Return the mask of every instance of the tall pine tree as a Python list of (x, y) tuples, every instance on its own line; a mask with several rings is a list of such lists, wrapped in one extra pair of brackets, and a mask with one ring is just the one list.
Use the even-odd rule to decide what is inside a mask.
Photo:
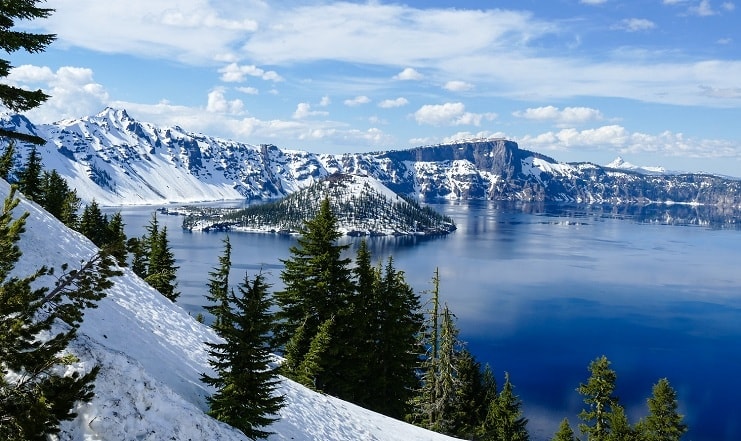
[(590, 363), (589, 370), (591, 374), (587, 382), (580, 385), (577, 390), (584, 398), (584, 402), (589, 407), (580, 412), (579, 417), (583, 422), (579, 424), (580, 430), (587, 435), (589, 441), (605, 441), (610, 431), (610, 416), (613, 406), (618, 405), (618, 399), (614, 394), (616, 378), (616, 372), (611, 369), (609, 360), (603, 355)]
[[(276, 415), (283, 406), (284, 398), (275, 391), (280, 381), (275, 367), (271, 364), (270, 343), (273, 326), (273, 315), (270, 311), (271, 302), (263, 275), (258, 273), (251, 281), (246, 273), (245, 279), (239, 286), (239, 296), (232, 291), (223, 300), (218, 294), (209, 310), (215, 316), (214, 329), (224, 341), (220, 343), (208, 343), (210, 363), (216, 372), (216, 376), (202, 375), (202, 381), (217, 388), (217, 392), (208, 398), (210, 415), (239, 429), (251, 439), (263, 439), (272, 433), (264, 429), (277, 419)], [(222, 260), (221, 269), (225, 269), (226, 261)]]
[(567, 418), (564, 418), (561, 422), (557, 431), (551, 441), (577, 441), (574, 433)]
[(31, 150), (23, 167), (18, 176), (18, 185), (19, 189), (27, 198), (41, 204), (42, 198), (42, 175), (43, 167), (41, 161), (41, 157), (35, 145), (34, 145)]
[[(354, 289), (349, 266), (350, 259), (341, 257), (347, 246), (336, 243), (341, 235), (337, 229), (337, 220), (330, 207), (328, 199), (324, 199), (316, 217), (306, 222), (300, 233), (297, 245), (290, 248), (291, 258), (281, 261), (286, 265), (280, 276), (285, 288), (273, 294), (279, 309), (276, 315), (278, 322), (275, 336), (277, 345), (282, 346), (291, 341), (292, 351), (285, 354), (287, 359), (285, 374), (290, 377), (297, 373), (290, 372), (290, 366), (299, 366), (309, 352), (311, 344), (322, 325), (332, 319), (334, 332), (344, 335), (348, 335), (347, 309)], [(345, 350), (341, 340), (335, 339), (318, 362), (322, 366), (316, 384), (321, 385), (321, 390), (332, 395), (342, 395), (345, 390), (347, 371), (343, 372), (341, 352)], [(295, 337), (300, 334), (300, 340)], [(293, 360), (289, 357), (299, 357)]]
[(662, 378), (652, 387), (652, 396), (647, 400), (649, 415), (639, 422), (638, 426), (638, 430), (641, 435), (641, 439), (647, 441), (678, 441), (687, 432), (687, 427), (683, 422), (683, 416), (678, 413), (678, 405), (676, 392), (671, 386), (669, 382), (666, 378)]
[(165, 226), (160, 230), (154, 230), (153, 237), (149, 238), (149, 256), (147, 267), (147, 274), (145, 279), (149, 284), (163, 295), (173, 302), (178, 298), (180, 293), (176, 290), (177, 286), (177, 270), (179, 267), (175, 265), (176, 261), (170, 246), (167, 234), (167, 227)]
[(529, 435), (527, 429), (528, 420), (524, 418), (521, 406), (522, 404), (518, 396), (514, 394), (514, 386), (511, 384), (508, 373), (505, 373), (505, 381), (501, 391), (496, 398), (491, 403), (482, 429), (483, 439), (494, 441), (525, 441), (529, 440)]
[(11, 182), (11, 172), (13, 171), (16, 151), (15, 144), (15, 140), (10, 139), (3, 152), (0, 156), (0, 179), (2, 179)]

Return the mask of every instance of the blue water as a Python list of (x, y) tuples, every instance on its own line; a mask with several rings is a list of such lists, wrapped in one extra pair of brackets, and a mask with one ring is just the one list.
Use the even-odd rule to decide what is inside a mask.
[[(736, 375), (741, 369), (741, 273), (738, 269), (741, 252), (741, 230), (715, 229), (704, 226), (674, 225), (662, 215), (649, 218), (551, 206), (530, 211), (483, 202), (437, 204), (432, 206), (454, 218), (459, 228), (454, 234), (439, 238), (372, 238), (369, 245), (377, 260), (392, 255), (398, 268), (406, 272), (407, 281), (420, 292), (431, 288), (430, 280), (436, 267), (440, 269), (442, 297), (456, 314), (462, 338), (481, 362), (491, 364), (500, 382), (507, 370), (529, 420), (532, 439), (550, 439), (562, 418), (567, 416), (575, 429), (583, 402), (575, 389), (588, 378), (588, 362), (606, 354), (617, 373), (617, 393), (633, 424), (646, 414), (646, 401), (656, 380), (666, 376), (678, 393), (680, 408), (690, 429), (684, 439), (698, 441), (741, 440), (740, 406), (741, 384)], [(171, 244), (179, 265), (179, 289), (183, 292), (178, 302), (193, 314), (201, 312), (208, 274), (222, 250), (223, 233), (187, 233), (179, 229), (181, 217), (160, 215), (160, 220), (167, 225)], [(274, 284), (279, 284), (280, 263), (296, 240), (286, 236), (231, 233), (236, 282), (247, 272), (265, 271)], [(152, 209), (123, 209), (128, 235), (141, 235)]]

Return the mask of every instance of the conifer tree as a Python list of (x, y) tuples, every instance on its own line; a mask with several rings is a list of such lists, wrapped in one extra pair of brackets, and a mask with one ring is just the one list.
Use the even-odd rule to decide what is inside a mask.
[(678, 413), (678, 405), (676, 392), (671, 386), (669, 382), (666, 378), (662, 378), (652, 387), (652, 396), (647, 400), (649, 415), (639, 422), (638, 429), (642, 440), (649, 441), (678, 441), (687, 430), (687, 426), (683, 422), (683, 416)]
[(314, 390), (321, 391), (325, 387), (323, 374), (327, 364), (326, 359), (333, 340), (332, 334), (334, 325), (334, 318), (332, 317), (322, 323), (310, 343), (308, 352), (303, 356), (297, 366), (294, 376), (296, 381)]
[[(49, 17), (54, 10), (36, 6), (41, 0), (4, 1), (0, 10), (0, 48), (9, 54), (21, 50), (31, 53), (43, 52), (57, 37), (53, 34), (36, 34), (25, 31), (19, 31), (13, 30), (17, 20), (30, 20)], [(10, 85), (7, 81), (0, 81), (0, 102), (7, 108), (16, 112), (23, 112), (35, 108), (45, 101), (49, 97), (43, 91), (39, 90), (34, 91)], [(44, 140), (38, 136), (19, 133), (0, 128), (0, 136), (39, 144), (43, 144)], [(7, 77), (10, 73), (12, 66), (9, 61), (0, 58), (0, 79)]]
[(176, 289), (177, 285), (176, 274), (179, 267), (175, 265), (176, 261), (173, 253), (170, 247), (167, 235), (167, 227), (165, 226), (150, 239), (149, 258), (147, 268), (147, 275), (145, 279), (149, 284), (163, 295), (173, 302), (175, 302), (180, 293)]
[[(120, 273), (112, 268), (113, 260), (102, 252), (81, 263), (79, 268), (72, 269), (63, 264), (61, 275), (56, 275), (52, 269), (41, 267), (35, 273), (23, 278), (10, 275), (22, 254), (18, 243), (24, 230), (28, 211), (13, 221), (12, 212), (19, 202), (12, 189), (0, 214), (0, 440), (43, 440), (59, 432), (59, 422), (74, 419), (74, 403), (89, 401), (93, 396), (93, 382), (99, 369), (95, 367), (83, 375), (78, 372), (65, 376), (60, 368), (76, 361), (75, 357), (66, 351), (84, 317), (84, 309), (94, 307), (112, 285), (109, 278)], [(45, 276), (53, 276), (57, 280), (52, 288), (37, 286)], [(51, 330), (55, 322), (61, 325)]]
[(107, 240), (108, 221), (107, 217), (102, 212), (97, 202), (94, 199), (90, 204), (86, 205), (83, 211), (79, 222), (78, 231), (88, 238), (96, 245), (100, 247), (104, 246)]
[(60, 176), (55, 169), (50, 172), (43, 171), (41, 186), (41, 197), (39, 202), (43, 208), (70, 228), (77, 228), (77, 212), (80, 206), (80, 200), (77, 196), (76, 190), (70, 188), (66, 180)]
[[(206, 383), (217, 388), (217, 392), (208, 398), (210, 415), (239, 429), (252, 440), (266, 438), (272, 433), (263, 429), (278, 419), (274, 416), (283, 406), (284, 398), (275, 392), (280, 381), (277, 374), (277, 368), (271, 367), (270, 343), (273, 326), (273, 315), (270, 311), (271, 302), (263, 275), (259, 273), (251, 281), (247, 274), (239, 287), (239, 296), (235, 295), (233, 290), (224, 298), (212, 297), (216, 302), (208, 307), (215, 318), (214, 328), (218, 335), (224, 339), (223, 343), (206, 343), (209, 348), (210, 363), (218, 375), (214, 377), (204, 374), (201, 379)], [(220, 268), (225, 270), (228, 257), (222, 256)]]
[(484, 439), (494, 441), (526, 441), (530, 439), (527, 430), (528, 419), (524, 418), (521, 408), (521, 400), (514, 394), (513, 387), (510, 381), (508, 373), (505, 373), (505, 382), (501, 391), (498, 395), (496, 399), (491, 402), (483, 427)]
[(640, 438), (637, 432), (631, 425), (623, 407), (618, 404), (614, 404), (610, 413), (608, 416), (609, 421), (610, 431), (606, 436), (606, 440), (611, 441), (639, 441)]
[(141, 238), (132, 237), (127, 240), (126, 245), (127, 252), (131, 254), (131, 269), (137, 276), (143, 279), (146, 277), (147, 269), (147, 255), (144, 240)]
[(462, 348), (457, 358), (456, 372), (458, 381), (458, 386), (452, 414), (452, 427), (451, 434), (464, 439), (473, 439), (486, 415), (490, 401), (496, 397), (496, 386), (493, 376), (489, 367), (482, 369), (481, 365), (466, 348)]
[(206, 298), (210, 305), (205, 307), (207, 311), (211, 312), (214, 317), (214, 326), (219, 326), (220, 314), (214, 314), (219, 308), (224, 309), (228, 307), (229, 283), (229, 276), (232, 264), (231, 259), (232, 246), (228, 235), (223, 241), (224, 245), (224, 250), (222, 254), (218, 259), (219, 266), (214, 268), (209, 274), (208, 291)]
[(555, 434), (551, 441), (576, 441), (576, 438), (567, 418), (564, 418), (561, 422), (558, 430)]
[[(325, 198), (316, 217), (306, 222), (300, 233), (297, 245), (290, 248), (291, 258), (281, 261), (286, 265), (280, 276), (285, 288), (273, 294), (279, 309), (276, 315), (278, 322), (275, 337), (277, 346), (283, 346), (295, 335), (299, 327), (303, 326), (302, 332), (305, 338), (293, 341), (294, 349), (290, 352), (300, 359), (287, 360), (287, 366), (299, 366), (309, 352), (311, 344), (323, 324), (332, 319), (334, 335), (347, 335), (352, 332), (347, 328), (352, 324), (346, 319), (353, 288), (349, 266), (350, 259), (341, 257), (347, 246), (335, 243), (341, 234), (337, 231), (337, 220), (330, 208), (329, 201)], [(319, 362), (322, 366), (316, 384), (321, 385), (321, 390), (332, 395), (341, 395), (347, 382), (344, 375), (350, 375), (349, 366), (342, 366), (344, 346), (341, 339), (335, 339)], [(285, 374), (289, 376), (295, 374), (286, 369)]]
[(19, 189), (27, 198), (41, 204), (42, 198), (42, 175), (43, 167), (41, 161), (41, 157), (34, 144), (23, 167), (18, 176), (18, 185)]
[(11, 173), (13, 169), (15, 157), (15, 141), (11, 138), (0, 156), (0, 179), (10, 181)]
[(128, 254), (126, 245), (127, 239), (124, 229), (125, 225), (120, 211), (112, 215), (110, 220), (107, 225), (105, 249), (117, 262), (119, 266), (127, 266), (127, 256)]
[(586, 384), (580, 384), (577, 391), (584, 397), (584, 401), (589, 407), (580, 411), (579, 418), (584, 422), (579, 424), (580, 431), (587, 435), (589, 441), (605, 441), (610, 431), (610, 413), (613, 407), (618, 404), (618, 398), (613, 395), (615, 387), (616, 377), (615, 371), (611, 369), (609, 360), (603, 355), (590, 363), (589, 368), (591, 375)]

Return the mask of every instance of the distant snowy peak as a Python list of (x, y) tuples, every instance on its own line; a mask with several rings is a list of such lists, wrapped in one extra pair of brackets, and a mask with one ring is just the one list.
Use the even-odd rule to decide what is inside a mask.
[(671, 172), (667, 171), (664, 167), (656, 166), (638, 166), (624, 160), (622, 157), (618, 156), (617, 158), (608, 164), (604, 166), (608, 168), (635, 171), (640, 173), (649, 174), (675, 174), (678, 172)]

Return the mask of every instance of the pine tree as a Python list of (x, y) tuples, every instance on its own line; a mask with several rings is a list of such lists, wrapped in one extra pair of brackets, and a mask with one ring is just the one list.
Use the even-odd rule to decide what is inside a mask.
[(490, 401), (496, 397), (496, 387), (491, 371), (482, 369), (481, 365), (467, 349), (463, 348), (458, 356), (455, 370), (457, 374), (458, 384), (454, 406), (452, 412), (452, 427), (451, 434), (460, 438), (469, 439), (473, 438), (486, 415)]
[(204, 308), (214, 316), (214, 326), (219, 327), (220, 315), (214, 312), (228, 307), (229, 283), (229, 276), (232, 264), (231, 259), (231, 255), (232, 247), (228, 236), (223, 240), (224, 246), (224, 250), (222, 254), (218, 259), (219, 266), (215, 268), (209, 273), (208, 292), (206, 298), (210, 305)]
[(332, 334), (334, 325), (334, 319), (332, 316), (321, 324), (313, 338), (311, 339), (308, 352), (302, 357), (295, 370), (294, 375), (296, 381), (314, 390), (322, 391), (325, 387), (323, 374), (326, 368), (329, 351), (333, 342)]
[(131, 254), (131, 269), (137, 276), (143, 279), (146, 277), (147, 271), (147, 254), (144, 240), (141, 238), (132, 237), (127, 240), (126, 245), (127, 252)]
[(558, 430), (555, 434), (551, 441), (576, 441), (576, 438), (567, 418), (564, 418), (561, 422)]
[[(277, 346), (284, 346), (302, 325), (305, 338), (294, 342), (294, 348), (291, 353), (300, 358), (292, 361), (287, 358), (288, 366), (299, 366), (310, 349), (309, 345), (319, 331), (320, 326), (332, 318), (334, 335), (346, 335), (350, 333), (348, 315), (349, 303), (353, 288), (349, 266), (350, 260), (342, 257), (342, 253), (348, 246), (335, 244), (340, 235), (337, 229), (337, 220), (330, 208), (329, 201), (325, 198), (316, 217), (306, 222), (300, 233), (298, 244), (290, 248), (291, 258), (281, 261), (286, 265), (280, 276), (285, 288), (273, 294), (279, 307), (276, 317), (278, 321), (275, 337)], [(321, 385), (321, 390), (331, 395), (341, 395), (345, 392), (346, 376), (353, 374), (346, 369), (355, 369), (342, 363), (344, 347), (341, 339), (335, 339), (322, 358), (321, 375), (316, 384)], [(284, 373), (290, 377), (294, 374), (287, 369)]]
[[(18, 20), (30, 20), (49, 17), (54, 10), (46, 8), (40, 8), (35, 5), (42, 2), (38, 0), (14, 0), (3, 2), (0, 11), (0, 48), (9, 54), (21, 50), (31, 53), (43, 52), (57, 37), (53, 34), (36, 34), (25, 31), (16, 31), (12, 30)], [(7, 108), (17, 112), (23, 112), (35, 108), (45, 101), (49, 97), (42, 90), (33, 91), (11, 85), (5, 81), (0, 81), (0, 101)], [(19, 133), (0, 128), (0, 136), (39, 144), (43, 144), (44, 140), (38, 136)], [(9, 61), (0, 58), (0, 79), (7, 77), (10, 73), (12, 66)]]
[(642, 420), (638, 425), (638, 431), (641, 435), (641, 439), (647, 441), (678, 441), (687, 430), (687, 426), (682, 423), (683, 417), (678, 412), (677, 394), (666, 378), (662, 378), (652, 387), (652, 397), (648, 398), (647, 402), (649, 411), (649, 415)]
[(79, 222), (78, 231), (88, 238), (96, 245), (100, 247), (104, 246), (107, 239), (108, 221), (107, 217), (102, 212), (97, 202), (94, 199), (90, 204), (86, 205), (83, 211)]
[(10, 182), (11, 173), (13, 170), (15, 158), (15, 141), (12, 139), (10, 139), (4, 150), (2, 155), (0, 155), (0, 178)]
[(524, 418), (521, 408), (521, 400), (514, 394), (513, 387), (510, 381), (508, 373), (505, 373), (505, 382), (501, 391), (498, 395), (496, 399), (491, 402), (482, 430), (484, 439), (494, 441), (526, 441), (530, 439), (527, 430), (528, 419)]
[(40, 203), (42, 199), (42, 175), (43, 167), (41, 161), (41, 157), (34, 144), (29, 154), (27, 160), (18, 176), (18, 185), (19, 189), (27, 198), (36, 202)]
[(175, 302), (180, 293), (176, 289), (177, 285), (176, 274), (179, 267), (175, 265), (176, 261), (173, 253), (170, 247), (167, 235), (167, 228), (165, 225), (150, 241), (149, 257), (147, 269), (147, 275), (145, 279), (149, 284), (163, 295), (173, 302)]
[(120, 211), (112, 215), (109, 222), (108, 222), (105, 234), (106, 238), (104, 247), (109, 254), (116, 260), (119, 266), (126, 266), (128, 253), (126, 245), (127, 239), (124, 229), (125, 225)]
[(613, 407), (618, 404), (618, 398), (613, 395), (615, 387), (616, 377), (615, 371), (610, 368), (610, 363), (605, 355), (590, 362), (589, 369), (591, 375), (586, 384), (580, 384), (577, 390), (584, 398), (584, 402), (590, 407), (581, 411), (579, 418), (584, 422), (579, 425), (580, 430), (587, 435), (589, 441), (605, 441), (610, 431), (610, 413)]
[(70, 228), (76, 228), (77, 218), (76, 214), (80, 206), (80, 201), (75, 190), (70, 188), (66, 180), (60, 176), (55, 169), (50, 172), (43, 171), (41, 183), (41, 196), (39, 202), (43, 208)]
[[(265, 439), (272, 433), (263, 429), (278, 419), (274, 417), (283, 406), (284, 398), (276, 393), (279, 380), (276, 368), (271, 366), (270, 343), (274, 317), (270, 311), (271, 302), (263, 275), (259, 274), (251, 281), (246, 273), (245, 278), (239, 289), (239, 297), (232, 290), (223, 303), (218, 300), (210, 306), (210, 311), (216, 319), (214, 327), (218, 335), (224, 339), (223, 343), (206, 343), (209, 348), (210, 363), (218, 375), (214, 377), (203, 374), (202, 381), (217, 388), (217, 392), (208, 398), (210, 415), (239, 429), (250, 439)], [(223, 260), (221, 270), (225, 267)]]
[[(66, 351), (84, 317), (84, 309), (96, 306), (96, 302), (105, 296), (105, 291), (112, 286), (109, 277), (121, 274), (112, 268), (113, 260), (103, 252), (81, 263), (79, 268), (71, 269), (63, 264), (61, 275), (55, 275), (52, 269), (41, 267), (33, 274), (24, 278), (10, 276), (21, 255), (18, 243), (24, 230), (28, 211), (13, 221), (12, 212), (19, 202), (12, 189), (0, 214), (0, 439), (15, 440), (46, 440), (48, 436), (58, 433), (60, 422), (73, 419), (76, 415), (73, 410), (76, 403), (89, 401), (93, 396), (93, 382), (99, 369), (95, 367), (83, 375), (78, 372), (68, 375), (61, 374), (60, 367), (73, 363), (77, 359)], [(57, 277), (53, 288), (36, 287), (45, 275)]]
[(623, 407), (618, 404), (613, 404), (612, 410), (608, 416), (609, 421), (610, 431), (605, 438), (609, 441), (639, 441), (640, 438), (637, 432), (631, 425)]

